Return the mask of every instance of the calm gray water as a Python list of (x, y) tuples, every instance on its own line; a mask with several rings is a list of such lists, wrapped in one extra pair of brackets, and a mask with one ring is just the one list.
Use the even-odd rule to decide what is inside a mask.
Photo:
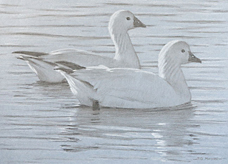
[[(61, 1), (52, 0), (46, 1), (26, 1), (0, 0), (0, 9), (0, 94), (0, 163), (6, 164), (20, 164), (33, 163), (40, 164), (59, 163), (63, 164), (88, 163), (100, 164), (113, 163), (131, 164), (136, 163), (173, 163), (177, 162), (184, 163), (227, 163), (228, 145), (228, 18), (228, 2), (215, 0), (205, 0), (200, 2), (196, 0), (183, 1), (179, 0), (171, 2), (167, 0), (159, 1), (134, 0), (130, 3), (126, 0), (112, 1), (98, 0), (93, 2), (86, 0), (81, 4), (73, 0)], [(46, 52), (62, 48), (76, 48), (101, 53), (102, 55), (113, 56), (114, 48), (107, 29), (108, 21), (111, 14), (120, 9), (126, 9), (131, 11), (143, 22), (148, 25), (146, 29), (134, 29), (129, 32), (144, 69), (150, 71), (157, 72), (157, 56), (163, 45), (172, 40), (179, 39), (187, 41), (191, 46), (192, 52), (204, 62), (200, 64), (189, 64), (182, 67), (192, 94), (192, 103), (187, 106), (176, 109), (161, 109), (141, 110), (103, 109), (94, 112), (91, 108), (80, 107), (77, 100), (72, 95), (67, 84), (48, 85), (40, 82), (36, 76), (23, 61), (17, 59), (11, 52), (21, 50), (26, 50)]]

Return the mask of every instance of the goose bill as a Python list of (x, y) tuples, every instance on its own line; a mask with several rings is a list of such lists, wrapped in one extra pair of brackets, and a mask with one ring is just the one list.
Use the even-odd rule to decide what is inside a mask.
[(188, 61), (190, 62), (194, 62), (201, 63), (203, 62), (198, 58), (191, 52), (189, 50), (189, 57)]
[(147, 26), (141, 22), (137, 17), (134, 17), (134, 27), (141, 27), (145, 28)]

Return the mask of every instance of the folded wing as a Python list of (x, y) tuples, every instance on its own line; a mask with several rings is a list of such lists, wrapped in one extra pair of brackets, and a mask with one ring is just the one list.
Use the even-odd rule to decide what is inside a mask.
[(103, 67), (104, 68), (89, 68), (80, 70), (73, 73), (73, 77), (83, 82), (89, 83), (93, 88), (96, 92), (94, 95), (94, 99), (98, 100), (102, 106), (112, 107), (129, 108), (147, 108), (163, 106), (166, 104), (170, 104), (170, 97), (176, 96), (174, 91), (172, 87), (163, 79), (156, 75), (152, 73), (136, 69), (124, 69), (118, 68), (114, 69), (110, 69)]
[(53, 62), (59, 62), (63, 61), (70, 62), (75, 62), (73, 63), (83, 67), (90, 66), (95, 66), (103, 64), (103, 65), (107, 65), (110, 67), (114, 67), (116, 63), (113, 62), (113, 58), (104, 56), (98, 55), (95, 53), (82, 50), (72, 49), (63, 49), (61, 50), (53, 51), (48, 55), (46, 55), (42, 56), (42, 59), (46, 61)]

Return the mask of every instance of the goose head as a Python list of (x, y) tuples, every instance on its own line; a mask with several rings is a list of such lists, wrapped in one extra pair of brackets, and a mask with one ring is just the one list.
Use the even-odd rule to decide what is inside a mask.
[(198, 58), (191, 52), (190, 47), (187, 43), (183, 41), (176, 40), (168, 43), (163, 47), (159, 55), (159, 63), (163, 63), (163, 64), (167, 63), (171, 63), (174, 65), (180, 65), (185, 64), (190, 62), (194, 62), (201, 63), (201, 60)]
[(142, 27), (144, 28), (147, 26), (141, 22), (137, 17), (135, 17), (133, 13), (129, 11), (123, 10), (118, 10), (120, 11), (116, 11), (111, 17), (109, 23), (109, 29), (110, 33), (126, 33), (128, 30), (133, 29), (138, 27)]

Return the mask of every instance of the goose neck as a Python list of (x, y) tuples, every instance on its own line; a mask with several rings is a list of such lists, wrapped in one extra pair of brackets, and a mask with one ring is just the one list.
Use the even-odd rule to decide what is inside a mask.
[(115, 46), (115, 55), (114, 59), (122, 63), (128, 67), (136, 68), (140, 68), (140, 65), (138, 57), (133, 46), (130, 38), (127, 32), (125, 33), (111, 33), (111, 36)]
[(159, 62), (159, 76), (163, 78), (165, 80), (171, 85), (178, 95), (182, 96), (183, 100), (184, 99), (190, 100), (191, 96), (190, 92), (188, 87), (183, 73), (180, 67), (180, 64), (176, 63), (174, 62), (176, 61), (172, 61), (172, 59), (167, 60), (169, 61), (163, 61)]

